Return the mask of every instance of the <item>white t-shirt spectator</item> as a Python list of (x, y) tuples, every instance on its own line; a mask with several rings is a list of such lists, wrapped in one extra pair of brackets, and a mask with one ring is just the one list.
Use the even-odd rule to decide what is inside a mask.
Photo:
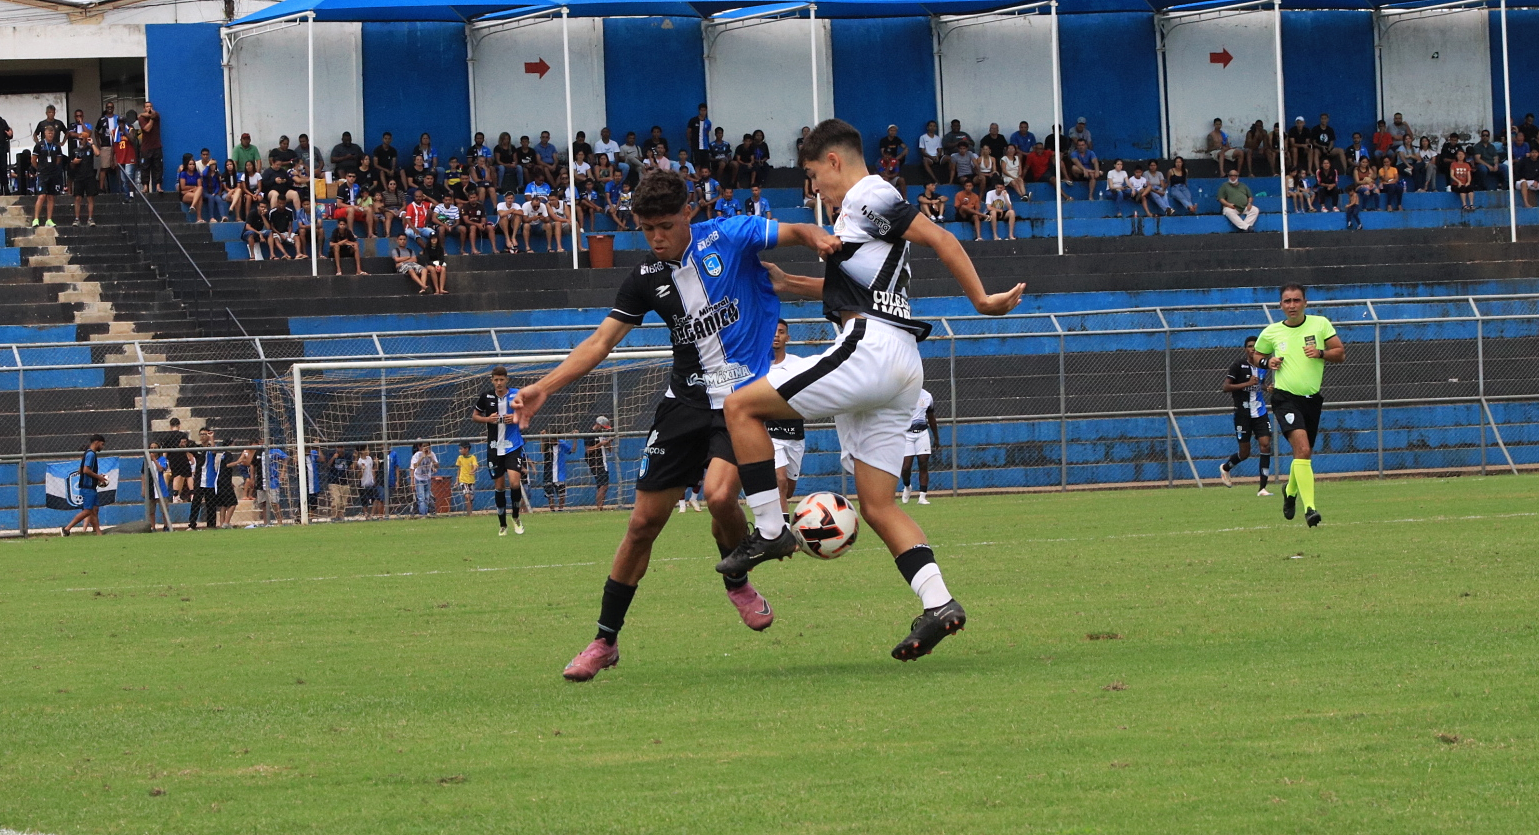
[(419, 483), (429, 483), (437, 468), (437, 460), (435, 454), (430, 450), (416, 452), (411, 459), (411, 467), (413, 472), (414, 480)]
[(513, 214), (521, 213), (523, 205), (515, 201), (504, 200), (498, 203), (496, 207), (497, 216), (499, 220)]
[(620, 151), (620, 144), (612, 139), (608, 141), (599, 140), (593, 144), (593, 149), (595, 154), (606, 154), (611, 163), (620, 161), (618, 157)]
[(1129, 175), (1126, 171), (1114, 168), (1106, 173), (1105, 180), (1107, 189), (1113, 191), (1127, 188)]
[(1021, 173), (1021, 162), (1022, 158), (1018, 155), (1013, 158), (1007, 156), (1000, 158), (998, 162), (1002, 176), (1007, 181), (1012, 181), (1019, 178)]
[(578, 181), (588, 176), (591, 170), (591, 166), (587, 161), (573, 163), (572, 170), (574, 175), (574, 179)]
[(1145, 176), (1129, 176), (1127, 180), (1127, 185), (1130, 190), (1135, 193), (1141, 191), (1148, 186), (1148, 181)]
[(538, 224), (548, 219), (550, 215), (547, 203), (533, 200), (523, 204), (522, 210), (526, 223)]
[(942, 147), (942, 138), (939, 134), (932, 136), (927, 133), (919, 137), (918, 144), (923, 154), (929, 157), (939, 157)]
[(998, 209), (1002, 211), (1008, 210), (1012, 208), (1012, 202), (1008, 192), (1003, 184), (997, 186), (989, 192), (986, 198), (986, 206), (990, 209)]

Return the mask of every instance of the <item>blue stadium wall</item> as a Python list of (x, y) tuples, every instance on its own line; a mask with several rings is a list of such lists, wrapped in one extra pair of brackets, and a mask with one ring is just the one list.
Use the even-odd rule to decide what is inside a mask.
[[(1146, 156), (1158, 149), (1160, 117), (1153, 16), (1142, 12), (1109, 11), (1061, 17), (1064, 109), (1067, 121), (1083, 114), (1096, 127), (1098, 148), (1105, 155)], [(386, 128), (397, 134), (400, 146), (423, 129), (461, 153), (469, 140), (469, 110), (463, 26), (437, 23), (363, 25), (363, 137), (372, 144)], [(920, 18), (835, 21), (832, 28), (835, 110), (874, 141), (893, 122), (911, 139), (934, 114), (935, 85), (928, 20)], [(616, 134), (664, 124), (671, 141), (683, 143), (679, 114), (706, 97), (700, 22), (691, 19), (625, 18), (604, 21), (607, 117)], [(1313, 119), (1323, 110), (1345, 129), (1371, 130), (1375, 115), (1372, 15), (1356, 11), (1300, 11), (1284, 13), (1285, 93), (1289, 114)], [(146, 26), (150, 94), (165, 114), (165, 143), (170, 160), (203, 147), (220, 148), (225, 141), (225, 108), (218, 26), (211, 24), (159, 24)], [(1539, 65), (1539, 9), (1508, 12), (1515, 117), (1539, 109), (1539, 75), (1528, 69)], [(1503, 99), (1499, 18), (1492, 12), (1493, 125), (1502, 122)], [(667, 55), (673, 58), (665, 72), (637, 72), (635, 55)], [(399, 55), (414, 55), (413, 73), (399, 73)], [(871, 54), (894, 55), (873, 72), (868, 61)]]

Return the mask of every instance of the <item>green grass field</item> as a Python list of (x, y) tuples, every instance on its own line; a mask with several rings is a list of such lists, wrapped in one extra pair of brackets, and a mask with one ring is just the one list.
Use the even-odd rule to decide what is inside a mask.
[(1282, 522), (1279, 499), (1219, 488), (939, 499), (912, 510), (934, 541), (951, 589), (970, 611), (969, 628), (915, 664), (888, 657), (919, 605), (873, 537), (838, 562), (800, 558), (761, 567), (754, 581), (777, 608), (777, 623), (762, 635), (744, 628), (720, 588), (705, 514), (675, 515), (628, 619), (621, 666), (582, 686), (563, 681), (560, 668), (591, 639), (602, 582), (625, 516), (616, 512), (533, 517), (527, 536), (497, 539), (490, 518), (19, 542), (1, 544), (0, 828), (49, 833), (984, 833), (1531, 832), (1536, 824), (1539, 621), (1539, 476), (1322, 483), (1322, 528)]

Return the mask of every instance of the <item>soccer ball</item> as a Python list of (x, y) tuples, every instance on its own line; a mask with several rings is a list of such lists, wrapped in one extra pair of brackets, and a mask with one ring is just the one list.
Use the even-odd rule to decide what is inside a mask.
[(829, 492), (818, 492), (805, 497), (796, 507), (792, 517), (792, 529), (803, 552), (819, 559), (834, 559), (848, 552), (855, 544), (859, 528), (859, 515), (844, 496)]

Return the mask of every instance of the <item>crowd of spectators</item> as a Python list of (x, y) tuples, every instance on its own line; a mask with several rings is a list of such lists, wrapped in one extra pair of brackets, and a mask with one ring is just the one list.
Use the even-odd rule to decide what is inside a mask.
[(57, 118), (57, 107), (48, 104), (44, 116), (31, 131), (32, 143), (17, 154), (14, 168), (9, 171), (9, 143), (17, 139), (17, 130), (0, 119), (0, 193), (35, 197), (32, 226), (57, 226), (53, 216), (56, 200), (67, 196), (74, 201), (74, 225), (94, 225), (95, 197), (105, 193), (129, 194), (129, 183), (136, 182), (143, 192), (160, 191), (164, 156), (161, 134), (161, 116), (150, 102), (145, 102), (142, 110), (117, 114), (115, 102), (107, 102), (96, 121), (88, 121), (84, 110), (76, 109), (69, 124)]

